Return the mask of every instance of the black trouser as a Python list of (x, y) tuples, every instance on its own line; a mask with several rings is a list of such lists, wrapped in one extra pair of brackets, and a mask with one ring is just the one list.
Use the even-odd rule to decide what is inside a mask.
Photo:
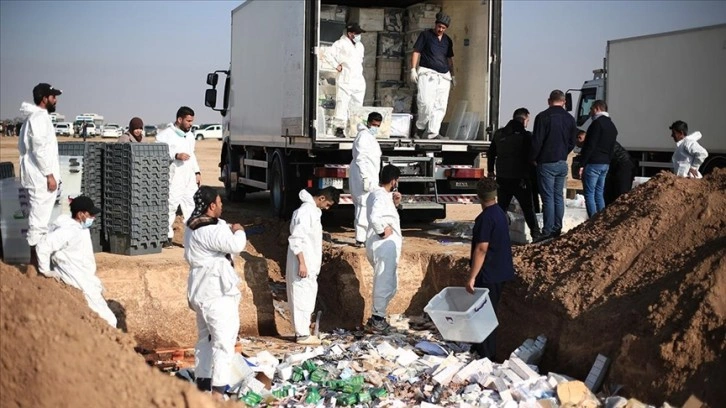
[(498, 196), (498, 203), (502, 209), (506, 212), (514, 196), (520, 204), (526, 222), (532, 233), (539, 233), (540, 230), (533, 207), (532, 198), (532, 185), (530, 179), (515, 179), (503, 178), (497, 177), (498, 188), (497, 192)]
[(616, 167), (611, 167), (606, 177), (604, 192), (605, 205), (609, 205), (615, 201), (619, 196), (628, 192), (632, 189), (633, 178), (632, 174), (632, 170), (621, 168), (624, 166), (620, 166)]
[[(496, 334), (497, 330), (496, 327), (489, 336), (481, 343), (472, 345), (472, 349), (479, 354), (480, 358), (486, 357), (493, 362), (495, 361), (496, 353)], [(501, 298), (501, 294), (503, 289), (504, 283), (478, 283), (475, 287), (489, 289), (489, 298), (496, 315), (498, 309), (498, 304)]]

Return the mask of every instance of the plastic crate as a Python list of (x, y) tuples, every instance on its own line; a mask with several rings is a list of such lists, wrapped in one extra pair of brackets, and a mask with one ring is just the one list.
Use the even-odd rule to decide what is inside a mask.
[(13, 178), (15, 177), (14, 166), (15, 165), (11, 162), (1, 162), (0, 165), (0, 179)]
[(480, 343), (486, 339), (499, 324), (488, 295), (489, 290), (484, 288), (475, 288), (475, 294), (469, 294), (464, 287), (447, 287), (431, 299), (424, 310), (430, 317), (445, 340), (459, 342)]
[(132, 240), (130, 236), (121, 234), (113, 234), (109, 236), (109, 252), (116, 254), (131, 256), (161, 253), (163, 243), (166, 242), (166, 236), (161, 241), (150, 241), (144, 242)]
[(58, 152), (59, 156), (84, 156), (86, 148), (86, 143), (82, 142), (59, 142), (58, 145)]

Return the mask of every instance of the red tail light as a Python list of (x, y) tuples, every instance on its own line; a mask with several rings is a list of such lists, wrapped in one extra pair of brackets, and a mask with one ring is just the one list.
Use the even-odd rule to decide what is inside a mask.
[(445, 175), (447, 178), (464, 179), (481, 179), (484, 175), (484, 169), (478, 168), (467, 168), (463, 169), (449, 169), (445, 171)]
[(314, 169), (314, 173), (315, 177), (322, 178), (348, 178), (348, 170), (349, 169), (345, 168), (318, 167)]

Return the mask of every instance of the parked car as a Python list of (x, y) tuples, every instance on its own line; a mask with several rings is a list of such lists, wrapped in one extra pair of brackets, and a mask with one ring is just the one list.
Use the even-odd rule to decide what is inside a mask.
[(100, 135), (104, 138), (117, 138), (122, 135), (123, 131), (119, 125), (115, 124), (106, 124), (103, 128), (102, 135)]
[(146, 137), (152, 136), (156, 136), (158, 132), (158, 130), (157, 126), (151, 125), (145, 125), (144, 128), (144, 133)]
[[(90, 123), (89, 122), (86, 126), (86, 132), (88, 137), (93, 137), (98, 136), (100, 132), (98, 128), (94, 124)], [(82, 134), (82, 127), (81, 129), (81, 136)]]
[(214, 139), (219, 139), (219, 140), (223, 139), (222, 124), (211, 124), (201, 128), (195, 132), (195, 140)]
[(73, 136), (74, 134), (74, 130), (72, 124), (64, 122), (60, 122), (55, 124), (56, 135), (61, 136)]

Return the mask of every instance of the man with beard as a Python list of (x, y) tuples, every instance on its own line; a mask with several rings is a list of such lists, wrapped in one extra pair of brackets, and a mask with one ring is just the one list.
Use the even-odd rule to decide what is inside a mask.
[(31, 257), (27, 272), (31, 277), (37, 274), (38, 261), (36, 247), (41, 238), (48, 233), (52, 211), (56, 200), (58, 187), (60, 183), (60, 171), (58, 147), (55, 131), (50, 114), (56, 111), (57, 96), (62, 94), (61, 90), (56, 89), (46, 83), (40, 83), (33, 88), (34, 105), (23, 101), (20, 109), (25, 119), (19, 133), (18, 148), (20, 155), (20, 177), (22, 186), (28, 191), (30, 208), (28, 218), (29, 226), (27, 236), (27, 240), (31, 250)]
[(173, 226), (176, 216), (177, 208), (181, 206), (182, 214), (186, 223), (195, 207), (194, 196), (201, 181), (200, 169), (194, 152), (195, 148), (195, 138), (191, 130), (194, 119), (194, 112), (190, 107), (183, 106), (178, 109), (175, 122), (156, 135), (156, 143), (166, 143), (169, 147), (169, 153), (171, 160), (169, 177), (169, 217), (168, 240), (164, 248), (172, 247), (172, 239), (174, 235)]

